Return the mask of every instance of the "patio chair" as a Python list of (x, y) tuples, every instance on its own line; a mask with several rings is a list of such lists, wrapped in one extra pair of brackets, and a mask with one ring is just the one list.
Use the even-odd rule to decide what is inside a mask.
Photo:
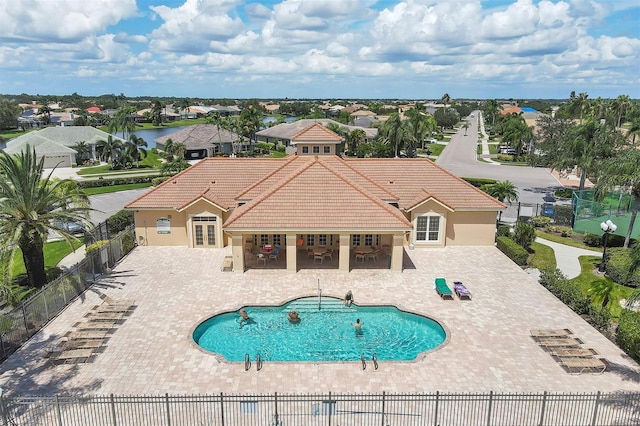
[(267, 256), (261, 253), (260, 252), (257, 256), (257, 263), (263, 262), (261, 263), (266, 266)]
[(581, 340), (573, 338), (565, 337), (566, 338), (558, 337), (553, 338), (542, 338), (537, 341), (542, 346), (548, 348), (563, 348), (561, 347), (568, 348), (574, 347), (576, 348), (583, 344)]
[(333, 250), (327, 250), (323, 255), (323, 259), (330, 258), (328, 259), (333, 260), (332, 253), (333, 255)]
[(379, 250), (375, 250), (373, 251), (365, 254), (365, 259), (368, 260), (372, 260), (377, 261), (378, 259)]
[(365, 260), (365, 255), (360, 253), (356, 253), (355, 256), (355, 262), (361, 261), (362, 262), (366, 261)]
[(458, 281), (454, 281), (454, 291), (460, 299), (465, 298), (471, 300), (471, 293), (462, 282)]
[(314, 254), (314, 263), (317, 263), (319, 261), (322, 265), (324, 258), (324, 254)]
[(281, 253), (282, 249), (282, 248), (278, 246), (278, 247), (275, 248), (272, 253), (270, 253), (268, 258), (270, 259), (274, 259), (277, 261), (279, 261), (279, 254)]
[(441, 277), (437, 277), (435, 281), (434, 287), (438, 294), (442, 299), (447, 299), (447, 298), (452, 300), (454, 299), (452, 290), (451, 290), (447, 284), (445, 279)]

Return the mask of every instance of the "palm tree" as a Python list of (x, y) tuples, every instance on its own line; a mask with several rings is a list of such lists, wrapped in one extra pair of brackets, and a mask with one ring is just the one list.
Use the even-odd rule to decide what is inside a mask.
[(162, 111), (165, 106), (160, 100), (156, 100), (153, 104), (151, 111), (152, 119), (152, 123), (154, 126), (158, 126), (162, 124)]
[(110, 133), (117, 133), (120, 129), (122, 132), (122, 139), (127, 140), (129, 133), (135, 130), (136, 126), (135, 118), (136, 110), (134, 107), (123, 107), (118, 109), (116, 113), (110, 123), (108, 129)]
[(581, 93), (577, 96), (575, 96), (575, 92), (572, 92), (573, 97), (570, 99), (571, 107), (579, 110), (580, 124), (582, 124), (583, 120), (583, 114), (584, 110), (588, 107), (589, 102), (587, 93)]
[(437, 128), (437, 124), (434, 118), (428, 114), (424, 108), (413, 108), (406, 112), (407, 120), (403, 123), (406, 127), (406, 132), (409, 136), (409, 147), (412, 151), (426, 139), (431, 133), (431, 132)]
[(447, 93), (446, 93), (442, 96), (441, 100), (444, 105), (445, 110), (447, 110), (447, 105), (451, 102), (451, 98), (449, 94)]
[(345, 143), (347, 147), (347, 151), (353, 156), (356, 156), (357, 154), (358, 147), (366, 142), (366, 133), (361, 129), (357, 129), (347, 133), (345, 139)]
[(40, 115), (44, 115), (46, 116), (45, 120), (45, 124), (47, 124), (47, 125), (51, 123), (51, 110), (48, 106), (44, 105), (38, 111)]
[(87, 145), (88, 144), (84, 141), (82, 141), (71, 147), (71, 148), (77, 151), (76, 156), (76, 163), (80, 164), (84, 161), (87, 160), (87, 154), (91, 154), (92, 150), (91, 146)]
[(632, 107), (632, 103), (628, 95), (619, 95), (613, 102), (614, 107), (616, 116), (616, 127), (620, 129), (622, 122), (622, 118), (624, 115), (625, 111)]
[[(631, 250), (631, 262), (628, 274), (629, 279), (633, 273), (640, 267), (640, 244), (636, 243)], [(627, 299), (626, 306), (631, 309), (636, 303), (640, 302), (640, 287), (630, 294)]]
[(606, 279), (599, 279), (593, 281), (588, 288), (587, 292), (592, 295), (592, 300), (595, 302), (599, 302), (603, 308), (607, 306), (612, 299), (615, 298), (615, 294), (614, 290), (616, 286), (614, 282), (610, 280)]
[(100, 160), (110, 163), (117, 159), (118, 153), (123, 145), (119, 139), (114, 139), (112, 135), (109, 135), (107, 140), (101, 140), (96, 143), (96, 148), (99, 154)]
[(139, 167), (139, 161), (147, 156), (147, 150), (145, 149), (148, 145), (144, 139), (139, 137), (135, 135), (130, 135), (129, 141), (124, 144), (124, 148), (128, 155), (136, 162), (136, 166)]
[(53, 224), (57, 222), (86, 221), (90, 210), (88, 197), (70, 180), (51, 180), (51, 172), (43, 178), (44, 157), (37, 161), (34, 151), (28, 145), (23, 152), (13, 156), (0, 152), (0, 226), (0, 235), (4, 246), (20, 248), (30, 284), (36, 287), (41, 287), (47, 282), (43, 248), (50, 230), (55, 230), (69, 242), (75, 237)]
[(595, 188), (595, 192), (596, 200), (602, 200), (608, 192), (618, 187), (625, 188), (629, 188), (632, 198), (630, 220), (624, 243), (624, 247), (628, 247), (633, 229), (640, 205), (640, 151), (634, 147), (628, 147), (616, 153), (615, 156), (605, 161), (600, 170)]
[(532, 128), (527, 125), (522, 116), (515, 116), (509, 118), (505, 124), (503, 134), (502, 141), (507, 143), (515, 149), (518, 154), (521, 154), (524, 147), (529, 145), (534, 136)]
[(384, 123), (381, 130), (382, 142), (394, 146), (394, 155), (397, 159), (400, 150), (402, 149), (405, 139), (405, 128), (398, 112), (393, 112)]
[(484, 186), (480, 188), (491, 196), (497, 199), (502, 202), (515, 202), (519, 199), (518, 191), (517, 187), (513, 183), (508, 180), (503, 181), (499, 181), (493, 184), (484, 185)]
[(491, 119), (492, 126), (495, 126), (495, 122), (496, 118), (501, 110), (503, 109), (496, 99), (491, 99), (486, 102), (483, 109), (486, 117)]

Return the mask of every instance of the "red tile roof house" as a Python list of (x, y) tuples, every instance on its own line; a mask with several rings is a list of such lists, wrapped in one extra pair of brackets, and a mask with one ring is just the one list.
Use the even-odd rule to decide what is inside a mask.
[(316, 122), (293, 136), (298, 152), (283, 158), (207, 158), (132, 201), (125, 207), (134, 211), (136, 232), (139, 243), (154, 246), (181, 246), (197, 248), (219, 248), (231, 246), (234, 271), (246, 271), (253, 250), (268, 244), (285, 248), (279, 263), (288, 270), (296, 272), (307, 257), (307, 250), (319, 247), (333, 251), (332, 262), (337, 262), (338, 269), (348, 271), (354, 266), (356, 251), (373, 246), (384, 250), (384, 266), (395, 271), (402, 271), (404, 248), (420, 249), (439, 248), (449, 245), (493, 245), (497, 214), (505, 205), (426, 159), (343, 159), (336, 155), (336, 147), (341, 141), (340, 137)]

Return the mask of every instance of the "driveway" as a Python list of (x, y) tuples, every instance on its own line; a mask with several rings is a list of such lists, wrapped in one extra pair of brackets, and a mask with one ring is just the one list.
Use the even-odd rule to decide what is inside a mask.
[[(255, 393), (382, 392), (431, 392), (436, 391), (479, 392), (600, 391), (637, 390), (640, 383), (640, 367), (618, 348), (541, 286), (494, 247), (457, 247), (406, 251), (406, 270), (399, 274), (385, 270), (354, 270), (347, 273), (333, 269), (292, 272), (280, 270), (251, 270), (245, 273), (220, 272), (220, 267), (228, 249), (199, 249), (139, 246), (115, 267), (112, 275), (103, 278), (94, 287), (117, 299), (135, 299), (137, 307), (129, 317), (112, 332), (103, 351), (87, 364), (51, 366), (43, 357), (44, 349), (62, 338), (90, 310), (101, 301), (95, 292), (87, 291), (0, 367), (0, 385), (6, 392), (24, 394), (176, 394)], [(199, 349), (190, 337), (196, 324), (217, 313), (236, 310), (245, 305), (278, 305), (295, 298), (316, 295), (319, 281), (324, 296), (340, 297), (352, 289), (356, 304), (390, 304), (435, 318), (447, 329), (448, 343), (412, 362), (380, 362), (380, 368), (362, 370), (360, 361), (331, 363), (265, 363), (262, 369), (245, 371), (242, 363), (227, 363)], [(611, 364), (603, 375), (570, 375), (530, 337), (530, 328), (570, 329), (586, 348), (593, 348)], [(433, 289), (434, 278), (444, 276), (451, 285), (455, 279), (463, 281), (474, 295), (472, 300), (442, 300)], [(344, 322), (354, 322), (350, 314), (345, 314)], [(366, 327), (375, 325), (363, 317)]]
[(519, 188), (519, 202), (542, 204), (544, 195), (554, 188), (561, 188), (561, 184), (547, 169), (523, 166), (510, 166), (486, 163), (476, 159), (478, 136), (478, 111), (474, 111), (474, 118), (469, 118), (470, 127), (467, 131), (467, 136), (464, 136), (464, 129), (460, 128), (452, 137), (450, 142), (435, 162), (460, 177), (478, 177), (495, 179), (499, 181), (509, 180)]

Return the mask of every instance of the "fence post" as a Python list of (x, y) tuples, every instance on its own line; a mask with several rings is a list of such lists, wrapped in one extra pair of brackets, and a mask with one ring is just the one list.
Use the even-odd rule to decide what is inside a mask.
[(385, 401), (386, 393), (387, 392), (383, 391), (382, 396), (382, 406), (381, 410), (382, 414), (381, 421), (381, 426), (386, 426), (384, 425), (385, 421)]
[(46, 289), (45, 291), (44, 287), (41, 293), (43, 299), (43, 303), (45, 312), (45, 317), (47, 318), (47, 322), (51, 317), (49, 315), (47, 303), (47, 298), (45, 294)]
[(439, 391), (436, 391), (435, 403), (434, 418), (434, 426), (438, 426), (438, 418), (439, 400)]
[(115, 402), (114, 393), (110, 394), (111, 411), (112, 419), (112, 424), (113, 426), (117, 426), (116, 415)]
[(224, 392), (220, 392), (220, 402), (221, 420), (221, 426), (225, 426), (224, 408), (223, 393)]
[(547, 396), (547, 391), (544, 391), (543, 396), (539, 421), (538, 426), (543, 426), (544, 424), (544, 418), (546, 406)]
[(25, 304), (26, 303), (22, 302), (21, 307), (23, 316), (23, 320), (25, 328), (25, 334), (28, 335), (29, 330), (26, 311)]
[(591, 426), (595, 426), (596, 424), (597, 417), (598, 413), (599, 403), (600, 403), (601, 391), (598, 391), (596, 395), (594, 410), (592, 419), (591, 424)]
[(167, 426), (171, 426), (171, 422), (170, 405), (169, 396), (167, 392), (165, 395), (165, 402), (167, 421)]
[(8, 424), (8, 416), (4, 398), (3, 394), (3, 390), (4, 389), (0, 388), (0, 409), (2, 417), (2, 422), (3, 426), (7, 426)]
[(491, 422), (492, 409), (493, 395), (493, 391), (490, 391), (489, 396), (489, 400), (487, 416), (487, 426), (490, 426)]
[(61, 410), (59, 398), (60, 397), (56, 394), (55, 398), (56, 410), (57, 418), (58, 422), (58, 426), (63, 426)]
[(331, 395), (331, 391), (329, 391), (328, 397), (329, 395), (328, 404), (328, 426), (331, 426), (332, 420), (331, 415), (332, 417), (332, 405), (331, 400), (332, 402)]

